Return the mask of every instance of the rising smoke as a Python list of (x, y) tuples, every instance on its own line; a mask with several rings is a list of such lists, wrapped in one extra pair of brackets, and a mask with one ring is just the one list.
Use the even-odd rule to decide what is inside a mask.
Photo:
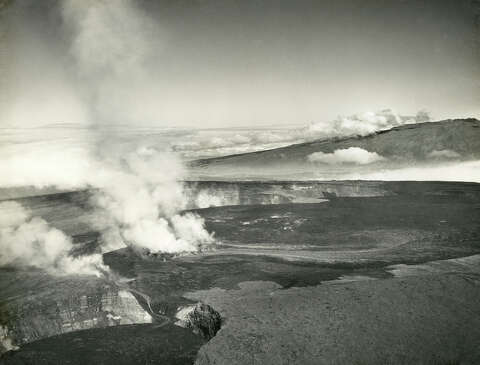
[(61, 231), (48, 225), (46, 221), (38, 217), (33, 217), (29, 211), (16, 202), (0, 202), (0, 265), (15, 264), (28, 265), (43, 269), (52, 274), (67, 274), (98, 275), (109, 270), (103, 264), (101, 255), (97, 254), (74, 258), (70, 256), (73, 246), (72, 240)]
[(108, 227), (113, 227), (104, 238), (108, 247), (115, 248), (115, 242), (121, 242), (125, 244), (143, 247), (153, 252), (165, 252), (172, 253), (184, 251), (195, 251), (213, 242), (213, 237), (205, 229), (201, 218), (191, 213), (181, 215), (181, 211), (186, 207), (187, 201), (183, 187), (179, 181), (183, 176), (183, 169), (180, 161), (168, 153), (143, 148), (127, 155), (116, 168), (109, 166), (107, 170), (105, 162), (101, 167), (103, 169), (90, 185), (99, 188), (96, 197), (96, 204), (99, 209), (99, 213)]
[[(185, 172), (180, 161), (162, 146), (145, 145), (140, 141), (134, 144), (125, 144), (122, 137), (109, 139), (103, 131), (113, 125), (126, 125), (133, 127), (138, 123), (157, 121), (155, 112), (156, 88), (150, 77), (149, 63), (153, 52), (157, 57), (162, 38), (157, 26), (129, 0), (107, 1), (84, 1), (68, 0), (59, 3), (57, 11), (61, 18), (68, 45), (61, 58), (49, 57), (50, 49), (60, 50), (36, 35), (22, 33), (23, 42), (19, 52), (27, 55), (29, 51), (42, 55), (47, 61), (39, 63), (38, 77), (32, 77), (32, 90), (43, 90), (36, 85), (41, 83), (42, 65), (51, 77), (43, 91), (55, 93), (56, 100), (45, 98), (44, 103), (52, 102), (51, 107), (43, 107), (26, 115), (14, 106), (1, 116), (14, 128), (30, 127), (40, 123), (67, 122), (81, 123), (79, 128), (71, 128), (67, 137), (4, 147), (0, 151), (4, 160), (0, 167), (0, 187), (32, 185), (38, 188), (53, 186), (62, 189), (92, 188), (96, 193), (93, 201), (96, 208), (96, 225), (103, 233), (103, 251), (128, 245), (147, 249), (152, 252), (165, 252), (172, 253), (197, 250), (213, 242), (213, 236), (205, 230), (203, 220), (192, 213), (182, 214), (187, 202), (181, 182)], [(11, 205), (3, 208), (16, 213), (17, 219), (2, 226), (1, 241), (1, 265), (24, 261), (55, 274), (97, 274), (102, 267), (101, 256), (97, 255), (74, 259), (69, 256), (72, 246), (71, 239), (39, 217), (31, 217), (31, 213), (14, 203), (3, 203)], [(11, 106), (22, 105), (30, 111), (36, 105), (28, 88), (13, 89)], [(60, 100), (74, 100), (75, 113), (64, 113)], [(62, 74), (60, 78), (57, 69), (65, 69), (65, 60), (68, 60), (68, 77)], [(32, 48), (32, 38), (41, 41)], [(12, 65), (19, 75), (24, 70)], [(59, 88), (47, 88), (54, 83), (59, 84)], [(81, 119), (65, 120), (66, 116)], [(31, 70), (25, 69), (26, 74), (32, 74)]]
[[(156, 115), (144, 104), (155, 98), (155, 84), (150, 81), (149, 59), (161, 46), (161, 33), (157, 26), (129, 0), (109, 1), (80, 1), (70, 0), (62, 3), (62, 14), (65, 24), (73, 35), (70, 51), (77, 68), (78, 76), (84, 80), (83, 84), (89, 100), (94, 100), (91, 106), (92, 111), (99, 123), (117, 121), (129, 124), (152, 120)], [(100, 188), (97, 204), (111, 220), (125, 243), (143, 247), (155, 252), (166, 252), (193, 251), (213, 241), (213, 237), (204, 230), (202, 219), (192, 214), (182, 216), (178, 214), (186, 205), (180, 181), (184, 173), (181, 163), (174, 155), (150, 146), (140, 146), (134, 151), (125, 151), (113, 142), (97, 146), (97, 152), (102, 158), (99, 174), (89, 185)]]
[(136, 7), (133, 0), (118, 0), (114, 1), (100, 0), (67, 0), (60, 2), (60, 11), (65, 33), (70, 35), (68, 51), (75, 66), (74, 71), (77, 77), (77, 83), (83, 92), (95, 124), (110, 123), (116, 124), (121, 123), (132, 125), (150, 123), (161, 123), (158, 100), (161, 96), (158, 91), (161, 80), (155, 79), (156, 70), (159, 66), (158, 62), (161, 58), (165, 40), (159, 25), (149, 18), (148, 14)]

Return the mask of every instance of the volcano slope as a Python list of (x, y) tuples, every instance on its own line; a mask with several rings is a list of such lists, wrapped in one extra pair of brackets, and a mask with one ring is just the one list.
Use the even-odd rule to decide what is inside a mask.
[[(194, 210), (204, 218), (208, 229), (215, 232), (218, 244), (214, 250), (194, 255), (183, 255), (171, 258), (143, 254), (127, 248), (105, 254), (104, 260), (119, 277), (127, 278), (121, 285), (109, 279), (84, 279), (73, 277), (63, 282), (40, 275), (32, 269), (2, 268), (2, 327), (8, 329), (12, 346), (20, 346), (20, 350), (7, 352), (0, 361), (7, 364), (32, 363), (33, 359), (43, 359), (50, 364), (74, 363), (73, 356), (87, 363), (191, 363), (197, 350), (205, 341), (188, 330), (172, 325), (179, 308), (199, 301), (210, 305), (222, 315), (223, 323), (216, 335), (200, 349), (195, 361), (199, 364), (446, 364), (457, 363), (474, 364), (479, 362), (480, 286), (479, 282), (480, 226), (480, 184), (415, 182), (365, 183), (368, 188), (352, 188), (352, 182), (345, 182), (346, 188), (333, 189), (331, 183), (312, 183), (316, 192), (329, 189), (320, 202), (271, 204), (273, 200), (253, 198), (265, 187), (267, 192), (305, 194), (305, 185), (300, 189), (277, 183), (247, 184), (238, 188), (241, 192), (251, 191), (251, 199), (239, 199), (247, 205), (215, 207)], [(76, 244), (94, 248), (98, 234), (91, 226), (87, 192), (23, 198), (23, 204), (75, 237)], [(131, 324), (114, 323), (110, 326), (75, 328), (67, 333), (61, 325), (48, 327), (59, 330), (21, 342), (27, 333), (40, 334), (41, 323), (47, 323), (60, 312), (78, 312), (79, 323), (90, 319), (91, 314), (108, 320), (104, 296), (112, 298), (112, 316), (132, 317)], [(128, 291), (136, 302), (117, 299), (119, 291)], [(143, 339), (137, 346), (121, 346), (128, 343), (130, 335)], [(137, 324), (146, 314), (150, 316), (152, 323)], [(75, 225), (75, 217), (81, 217), (81, 225)], [(74, 295), (86, 297), (86, 305)], [(171, 322), (164, 326), (165, 316)]]
[[(222, 179), (226, 180), (239, 179), (260, 180), (283, 179), (345, 179), (345, 176), (353, 176), (375, 172), (385, 168), (394, 169), (413, 167), (434, 166), (451, 162), (480, 160), (480, 120), (469, 118), (403, 125), (364, 136), (350, 136), (316, 140), (275, 149), (190, 161), (192, 179), (211, 180)], [(323, 153), (328, 154), (351, 147), (360, 148), (369, 152), (378, 154), (381, 158), (368, 164), (333, 164), (312, 162), (308, 157), (315, 153)]]

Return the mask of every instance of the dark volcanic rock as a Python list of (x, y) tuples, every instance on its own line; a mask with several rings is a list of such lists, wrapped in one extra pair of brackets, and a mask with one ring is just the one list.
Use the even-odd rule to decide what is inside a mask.
[(88, 329), (140, 323), (151, 323), (153, 319), (149, 313), (142, 307), (132, 293), (105, 279), (93, 277), (53, 277), (39, 271), (8, 270), (3, 267), (0, 271), (0, 324), (0, 354), (17, 346), (22, 346), (28, 343), (52, 336)]
[[(247, 282), (239, 284), (239, 289), (229, 290), (215, 288), (186, 295), (189, 300), (201, 300), (214, 306), (228, 321), (222, 326), (222, 330), (201, 349), (196, 360), (196, 365), (223, 364), (374, 364), (480, 364), (480, 349), (478, 345), (480, 337), (480, 280), (474, 271), (465, 275), (466, 267), (457, 273), (450, 262), (436, 264), (437, 269), (433, 271), (413, 267), (409, 270), (426, 273), (418, 276), (404, 276), (390, 279), (332, 283), (309, 287), (284, 289), (272, 282)], [(438, 265), (445, 265), (444, 270), (439, 270)]]
[(183, 327), (192, 328), (194, 333), (199, 334), (205, 338), (210, 339), (216, 335), (221, 326), (221, 317), (219, 313), (209, 305), (202, 303), (197, 303), (196, 305), (184, 307), (180, 309), (176, 317), (180, 320), (176, 323)]
[(169, 323), (159, 328), (158, 324), (140, 324), (126, 325), (104, 328), (95, 328), (63, 334), (58, 336), (47, 338), (24, 345), (20, 350), (7, 352), (0, 359), (0, 365), (85, 365), (89, 364), (118, 365), (171, 364), (180, 365), (192, 365), (198, 350), (205, 340), (188, 330)]

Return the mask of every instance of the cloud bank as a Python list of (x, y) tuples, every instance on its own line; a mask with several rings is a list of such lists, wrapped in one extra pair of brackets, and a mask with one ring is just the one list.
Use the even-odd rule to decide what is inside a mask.
[(311, 154), (307, 156), (308, 161), (315, 163), (322, 163), (330, 165), (343, 164), (365, 165), (370, 164), (377, 162), (385, 161), (386, 159), (375, 152), (370, 152), (361, 148), (357, 147), (352, 147), (345, 149), (337, 149), (332, 153), (316, 152)]
[(355, 135), (364, 136), (382, 130), (390, 129), (394, 127), (406, 124), (425, 122), (430, 122), (430, 115), (425, 111), (420, 111), (414, 116), (406, 116), (395, 113), (392, 109), (386, 109), (378, 112), (368, 112), (356, 114), (349, 116), (341, 116), (329, 123), (317, 122), (311, 123), (304, 131), (305, 135), (324, 137), (339, 137)]
[(382, 130), (388, 129), (405, 124), (427, 122), (431, 121), (429, 114), (424, 111), (420, 111), (414, 116), (407, 116), (396, 113), (389, 108), (378, 112), (368, 112), (356, 114), (349, 116), (340, 116), (334, 120), (326, 122), (315, 122), (303, 127), (267, 130), (263, 129), (239, 130), (216, 130), (191, 132), (187, 141), (176, 141), (172, 143), (172, 148), (187, 158), (202, 158), (250, 152), (281, 147), (296, 143), (301, 143), (321, 139), (355, 136), (364, 136)]
[(173, 150), (177, 152), (186, 158), (200, 158), (251, 152), (260, 150), (271, 149), (286, 146), (290, 144), (303, 141), (296, 131), (286, 130), (259, 130), (251, 129), (253, 130), (234, 131), (219, 130), (197, 131), (192, 131), (186, 141), (182, 140), (178, 141), (174, 141), (171, 145)]
[(466, 162), (454, 162), (439, 166), (432, 166), (410, 167), (377, 171), (358, 172), (352, 174), (346, 173), (337, 177), (338, 179), (357, 180), (375, 180), (398, 181), (410, 180), (419, 181), (442, 181), (475, 182), (480, 182), (480, 161), (470, 161)]

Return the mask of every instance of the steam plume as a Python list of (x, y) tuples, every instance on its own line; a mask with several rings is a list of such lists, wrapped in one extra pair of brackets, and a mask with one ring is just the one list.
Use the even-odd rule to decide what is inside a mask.
[(33, 266), (44, 269), (51, 274), (67, 274), (98, 275), (109, 270), (103, 265), (101, 255), (97, 254), (84, 257), (72, 258), (69, 254), (73, 247), (71, 239), (58, 229), (49, 226), (46, 221), (38, 217), (32, 217), (29, 211), (16, 202), (1, 202), (0, 207), (0, 265), (19, 264)]
[[(45, 81), (44, 90), (38, 95), (46, 95), (51, 91), (55, 96), (44, 100), (46, 106), (26, 115), (22, 110), (30, 110), (36, 106), (26, 88), (10, 91), (14, 99), (24, 108), (12, 108), (4, 115), (9, 125), (15, 128), (55, 122), (76, 122), (66, 135), (49, 140), (49, 131), (32, 143), (26, 136), (27, 143), (0, 146), (3, 162), (0, 166), (0, 187), (32, 185), (39, 188), (53, 186), (63, 189), (92, 188), (97, 192), (94, 199), (97, 226), (103, 233), (104, 251), (128, 245), (145, 248), (153, 252), (173, 252), (193, 251), (213, 242), (213, 237), (205, 229), (202, 219), (193, 214), (182, 214), (187, 202), (181, 183), (184, 173), (182, 163), (164, 148), (139, 141), (127, 144), (128, 137), (121, 134), (115, 126), (126, 125), (133, 130), (137, 124), (158, 123), (157, 90), (152, 62), (159, 54), (163, 40), (157, 26), (129, 0), (107, 1), (87, 1), (66, 0), (58, 4), (68, 45), (66, 49), (52, 44), (28, 29), (22, 30), (20, 53), (32, 59), (30, 52), (41, 55), (39, 76), (30, 78), (32, 90), (42, 90), (39, 86)], [(19, 206), (11, 205), (4, 208), (18, 213), (18, 219), (3, 227), (0, 239), (3, 254), (1, 264), (27, 261), (50, 272), (81, 273), (97, 273), (92, 267), (101, 267), (101, 257), (96, 255), (75, 259), (68, 256), (73, 242), (65, 234)], [(58, 100), (74, 100), (69, 105), (75, 105), (74, 113), (59, 107)], [(13, 64), (12, 68), (19, 74), (33, 74), (26, 66)], [(48, 79), (42, 80), (42, 69), (48, 70)], [(62, 87), (49, 88), (53, 83)], [(66, 74), (57, 70), (68, 70)]]
[[(85, 91), (93, 102), (91, 107), (98, 123), (114, 121), (133, 123), (151, 122), (155, 115), (156, 108), (151, 109), (149, 103), (155, 96), (155, 83), (150, 81), (153, 69), (148, 66), (150, 58), (158, 49), (162, 36), (157, 26), (129, 0), (109, 1), (81, 1), (70, 0), (63, 3), (62, 14), (66, 24), (73, 30), (72, 46), (70, 50), (76, 64), (79, 77), (86, 80)], [(183, 176), (183, 167), (174, 155), (150, 146), (140, 146), (134, 151), (127, 151), (120, 145), (110, 144), (98, 146), (98, 152), (103, 158), (99, 163), (100, 175), (90, 180), (88, 184), (101, 189), (96, 203), (103, 211), (106, 218), (118, 231), (118, 235), (110, 233), (107, 237), (121, 237), (126, 244), (144, 247), (154, 252), (166, 252), (193, 251), (214, 240), (204, 229), (202, 219), (192, 214), (181, 217), (180, 212), (186, 205), (180, 181)], [(106, 238), (108, 245), (113, 243)]]
[(213, 242), (213, 236), (206, 231), (202, 219), (198, 216), (191, 213), (182, 215), (181, 211), (186, 207), (187, 201), (183, 188), (179, 181), (183, 171), (182, 165), (175, 157), (165, 152), (159, 152), (153, 149), (141, 149), (129, 154), (122, 162), (122, 169), (116, 169), (110, 166), (105, 170), (106, 164), (102, 165), (103, 172), (91, 181), (91, 185), (100, 188), (95, 200), (108, 227), (114, 227), (115, 232), (110, 231), (104, 238), (108, 247), (116, 246), (114, 242), (146, 248), (152, 252), (166, 252), (171, 253), (185, 251), (195, 251)]
[(136, 7), (134, 1), (128, 0), (109, 1), (105, 0), (66, 0), (61, 3), (61, 12), (66, 33), (72, 34), (69, 49), (78, 79), (77, 83), (83, 90), (95, 124), (106, 123), (148, 124), (161, 122), (161, 111), (158, 107), (159, 87), (160, 81), (155, 79), (156, 69), (162, 52), (164, 37), (158, 25), (154, 22), (140, 9)]

